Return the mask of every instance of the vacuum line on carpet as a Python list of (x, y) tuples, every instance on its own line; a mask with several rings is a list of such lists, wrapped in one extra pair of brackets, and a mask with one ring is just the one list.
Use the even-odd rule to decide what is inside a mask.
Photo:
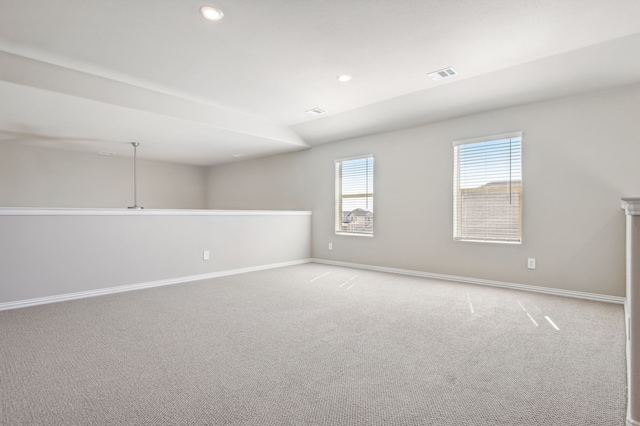
[(351, 281), (355, 278), (357, 277), (355, 276), (354, 276), (350, 278), (339, 286), (338, 288), (342, 288), (345, 285)]
[(310, 279), (310, 282), (314, 282), (314, 281), (327, 275), (331, 273), (331, 271), (329, 271), (317, 277), (312, 279), (311, 281)]

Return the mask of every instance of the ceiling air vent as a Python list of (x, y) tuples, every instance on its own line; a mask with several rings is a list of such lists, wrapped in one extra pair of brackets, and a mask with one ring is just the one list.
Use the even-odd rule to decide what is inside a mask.
[(306, 111), (306, 113), (317, 115), (321, 114), (326, 113), (326, 110), (323, 109), (318, 107), (316, 107)]
[(427, 75), (432, 79), (432, 80), (437, 81), (454, 76), (458, 74), (453, 68), (449, 67), (444, 69), (433, 72)]

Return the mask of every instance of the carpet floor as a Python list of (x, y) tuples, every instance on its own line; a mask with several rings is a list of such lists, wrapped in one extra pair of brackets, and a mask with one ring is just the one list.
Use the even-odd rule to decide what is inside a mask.
[(0, 312), (0, 425), (439, 425), (485, 425), (624, 426), (627, 400), (623, 306), (618, 305), (316, 264), (307, 264), (207, 280)]

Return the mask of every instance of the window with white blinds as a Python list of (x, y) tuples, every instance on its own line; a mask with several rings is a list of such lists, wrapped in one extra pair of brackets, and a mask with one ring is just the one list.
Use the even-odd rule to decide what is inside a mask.
[(522, 234), (522, 157), (521, 152), (522, 132), (470, 140), (454, 142), (454, 240), (520, 243)]
[(373, 179), (374, 159), (372, 155), (335, 160), (335, 189), (336, 203), (335, 230), (336, 234), (373, 235)]

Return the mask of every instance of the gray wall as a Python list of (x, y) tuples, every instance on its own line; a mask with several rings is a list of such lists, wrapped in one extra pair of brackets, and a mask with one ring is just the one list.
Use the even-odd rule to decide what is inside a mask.
[[(281, 214), (255, 215), (240, 214), (218, 215), (214, 212), (203, 215), (150, 215), (154, 212), (133, 212), (127, 215), (105, 216), (82, 215), (8, 216), (0, 211), (0, 234), (4, 243), (0, 243), (0, 304), (24, 300), (197, 275), (306, 259), (310, 257), (310, 214), (289, 215)], [(203, 250), (210, 250), (210, 261), (203, 261)]]
[[(638, 115), (640, 100), (640, 84), (619, 89), (487, 112), (396, 132), (375, 135), (314, 147), (310, 150), (210, 168), (208, 174), (208, 207), (222, 209), (282, 208), (313, 210), (312, 256), (318, 258), (525, 284), (617, 296), (625, 296), (624, 215), (620, 207), (620, 197), (640, 194), (640, 122)], [(452, 141), (505, 133), (523, 130), (523, 243), (519, 245), (461, 242), (452, 241), (452, 192), (453, 158)], [(375, 154), (375, 237), (339, 236), (334, 234), (334, 159), (370, 153)], [(537, 258), (537, 270), (526, 269), (527, 256)], [(326, 250), (329, 242), (333, 243), (333, 251)]]
[[(123, 208), (133, 205), (133, 190), (132, 159), (18, 145), (0, 142), (0, 207), (54, 207), (77, 208)], [(138, 204), (146, 208), (167, 209), (198, 209), (206, 207), (206, 168), (154, 161), (138, 160)]]

